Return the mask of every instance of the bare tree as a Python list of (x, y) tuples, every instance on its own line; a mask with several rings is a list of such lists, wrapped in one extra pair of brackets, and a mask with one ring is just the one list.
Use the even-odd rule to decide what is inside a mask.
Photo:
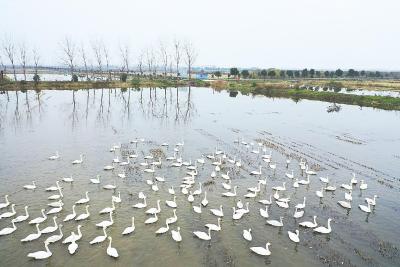
[(109, 52), (107, 48), (103, 42), (102, 46), (103, 50), (104, 57), (105, 55), (106, 66), (106, 70), (108, 74), (108, 80), (111, 81), (111, 73), (109, 65), (110, 66), (109, 62), (110, 64)]
[(40, 57), (40, 56), (37, 49), (35, 47), (32, 51), (33, 57), (34, 66), (34, 70), (35, 76), (38, 75), (38, 68)]
[(11, 40), (8, 38), (3, 41), (3, 49), (6, 56), (9, 60), (12, 66), (13, 70), (14, 80), (17, 81), (17, 79), (15, 67), (15, 47)]
[(98, 69), (100, 76), (102, 72), (102, 57), (101, 46), (99, 41), (96, 41), (92, 43), (92, 48), (98, 65)]
[(141, 52), (138, 58), (138, 68), (140, 75), (143, 75), (143, 60), (144, 54), (145, 53)]
[(190, 42), (186, 42), (185, 47), (184, 45), (185, 61), (186, 62), (188, 69), (188, 74), (189, 80), (191, 80), (192, 68), (195, 61), (197, 57), (197, 53), (192, 43)]
[(154, 58), (154, 54), (152, 49), (147, 49), (146, 52), (146, 61), (148, 68), (149, 75), (152, 75), (153, 73), (153, 67), (155, 59)]
[(24, 81), (26, 81), (26, 71), (27, 55), (26, 44), (22, 42), (19, 48), (20, 54), (20, 62), (23, 72), (24, 77)]
[(129, 74), (129, 70), (130, 56), (129, 46), (126, 44), (124, 46), (120, 46), (120, 50), (122, 61), (122, 70), (125, 70), (127, 74)]
[(163, 75), (165, 76), (167, 75), (168, 61), (168, 56), (167, 49), (164, 43), (162, 42), (160, 42), (160, 51), (159, 49), (160, 57), (163, 69)]
[(179, 66), (181, 58), (181, 47), (180, 43), (176, 38), (174, 41), (174, 58), (176, 66), (176, 74), (178, 78), (180, 75), (179, 70)]
[(72, 78), (74, 73), (75, 59), (75, 55), (76, 49), (75, 45), (72, 40), (69, 39), (71, 38), (66, 37), (65, 38), (61, 44), (61, 47), (64, 54), (62, 58), (63, 61), (65, 65), (67, 65), (70, 70), (71, 78)]
[(83, 42), (80, 47), (80, 54), (82, 58), (82, 62), (84, 66), (86, 75), (86, 79), (89, 80), (88, 68), (87, 59), (85, 48)]

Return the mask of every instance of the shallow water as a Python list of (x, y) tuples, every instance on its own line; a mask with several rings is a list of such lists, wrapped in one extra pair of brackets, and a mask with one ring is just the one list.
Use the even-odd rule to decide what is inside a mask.
[[(89, 190), (91, 219), (81, 222), (83, 235), (76, 254), (70, 257), (66, 246), (59, 243), (49, 245), (53, 255), (50, 259), (36, 262), (27, 258), (26, 253), (44, 249), (43, 242), (50, 233), (26, 245), (18, 241), (36, 229), (24, 222), (17, 225), (17, 231), (11, 235), (0, 237), (0, 254), (2, 265), (23, 266), (107, 265), (184, 266), (252, 266), (260, 265), (283, 266), (353, 265), (360, 266), (371, 265), (396, 266), (400, 260), (399, 198), (400, 156), (400, 113), (346, 105), (337, 113), (328, 113), (324, 110), (329, 103), (304, 100), (296, 103), (291, 100), (246, 96), (229, 97), (229, 92), (203, 88), (189, 88), (147, 89), (113, 90), (49, 91), (21, 93), (0, 96), (0, 178), (2, 182), (0, 195), (9, 194), (19, 216), (27, 204), (32, 218), (39, 216), (40, 209), (46, 207), (47, 197), (52, 194), (44, 192), (44, 188), (55, 184), (60, 178), (72, 175), (75, 180), (73, 185), (63, 183), (64, 207), (59, 222), (71, 211), (71, 205)], [(234, 142), (238, 137), (250, 142), (262, 141), (268, 145), (278, 166), (275, 174), (266, 167), (263, 177), (268, 177), (267, 186), (256, 200), (270, 196), (272, 187), (287, 182), (288, 191), (283, 195), (291, 197), (290, 207), (287, 211), (274, 205), (269, 210), (270, 218), (275, 219), (284, 216), (282, 230), (267, 225), (258, 212), (262, 205), (250, 199), (250, 213), (233, 223), (231, 210), (235, 199), (221, 198), (221, 178), (216, 178), (214, 185), (206, 186), (210, 203), (201, 215), (193, 213), (190, 205), (181, 193), (177, 193), (178, 221), (171, 228), (181, 227), (183, 241), (179, 245), (172, 240), (170, 233), (157, 237), (154, 233), (172, 213), (172, 209), (166, 207), (164, 201), (172, 198), (166, 190), (172, 185), (177, 189), (186, 172), (184, 168), (168, 168), (165, 164), (155, 172), (166, 177), (166, 184), (160, 184), (160, 191), (154, 193), (145, 182), (151, 175), (143, 173), (137, 163), (111, 172), (101, 170), (116, 156), (123, 157), (134, 150), (139, 156), (138, 162), (143, 162), (143, 157), (164, 142), (175, 144), (184, 140), (185, 144), (182, 153), (184, 160), (195, 160), (203, 154), (211, 154), (217, 145), (230, 156), (242, 159), (243, 168), (237, 171), (228, 164), (224, 164), (223, 172), (230, 170), (233, 185), (239, 185), (237, 200), (243, 198), (247, 188), (256, 186), (258, 179), (248, 174), (262, 164), (261, 157)], [(88, 242), (103, 232), (93, 224), (108, 219), (108, 215), (99, 215), (98, 210), (111, 205), (111, 192), (100, 187), (115, 181), (121, 194), (122, 203), (117, 205), (114, 225), (106, 230), (113, 238), (113, 247), (117, 248), (120, 256), (116, 261), (105, 254), (108, 243), (91, 246)], [(338, 188), (335, 193), (326, 193), (321, 203), (314, 193), (323, 186), (317, 177), (329, 175), (334, 184), (348, 183), (352, 172), (368, 183), (368, 189), (361, 192), (357, 186), (353, 193), (353, 209), (348, 213), (335, 203), (344, 198), (344, 190)], [(310, 220), (315, 213), (321, 225), (325, 225), (328, 218), (333, 218), (333, 232), (328, 236), (316, 235), (310, 230), (300, 229), (300, 244), (296, 246), (287, 238), (287, 230), (295, 231), (298, 221)], [(319, 169), (318, 176), (311, 178), (311, 184), (295, 190), (284, 174), (293, 169), (296, 176), (303, 180), (297, 163), (300, 156)], [(131, 206), (139, 201), (136, 195), (140, 190), (148, 195), (148, 207), (154, 207), (158, 198), (162, 200), (159, 221), (153, 225), (144, 225), (144, 210), (135, 210)], [(209, 213), (209, 208), (217, 208), (221, 204), (225, 207), (221, 233), (213, 232), (210, 243), (193, 238), (192, 231), (205, 231), (204, 223), (216, 223), (217, 218)], [(378, 204), (369, 217), (356, 207), (374, 194), (379, 194)], [(249, 246), (262, 246), (270, 241), (272, 255), (266, 258), (250, 253)], [(292, 217), (295, 204), (300, 203), (306, 194), (307, 199), (304, 217), (296, 222)], [(204, 167), (199, 168), (198, 182), (209, 181), (212, 168), (208, 160)], [(131, 236), (122, 237), (120, 232), (131, 223), (131, 216), (135, 216), (136, 230)], [(76, 230), (77, 222), (66, 222), (63, 229), (65, 236)], [(249, 243), (242, 238), (242, 229), (252, 228), (253, 241)], [(33, 180), (37, 181), (38, 189), (34, 191), (23, 190), (22, 186)], [(72, 166), (71, 161), (79, 158), (80, 153), (86, 154), (82, 166)], [(58, 149), (62, 159), (53, 162), (46, 159)], [(122, 142), (122, 149), (114, 154), (109, 151), (110, 146)], [(88, 182), (100, 173), (102, 185), (98, 186)], [(10, 219), (0, 219), (0, 229), (9, 226)], [(128, 141), (142, 137), (146, 140), (136, 146)], [(173, 146), (163, 149), (165, 156), (173, 155)], [(125, 168), (127, 179), (120, 179), (116, 175)], [(292, 161), (287, 170), (285, 163), (286, 155), (291, 155)], [(49, 218), (40, 228), (53, 224)], [(84, 206), (76, 208), (78, 215), (84, 211)], [(196, 197), (194, 204), (198, 205), (202, 198)]]

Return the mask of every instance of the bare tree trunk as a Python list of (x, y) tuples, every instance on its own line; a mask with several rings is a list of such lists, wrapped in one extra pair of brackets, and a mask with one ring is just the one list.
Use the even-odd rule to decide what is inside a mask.
[(17, 79), (15, 67), (15, 49), (14, 45), (10, 39), (8, 39), (4, 41), (3, 46), (4, 52), (5, 54), (8, 58), (12, 66), (13, 70), (14, 80), (17, 81)]
[(138, 62), (138, 68), (140, 75), (143, 75), (143, 52), (139, 55)]
[(93, 43), (92, 46), (93, 51), (98, 65), (98, 70), (101, 77), (102, 69), (102, 56), (100, 43), (97, 41)]
[(36, 48), (34, 48), (32, 52), (33, 54), (34, 67), (34, 71), (35, 75), (38, 75), (38, 68), (40, 57)]
[(124, 46), (120, 46), (120, 51), (122, 60), (122, 64), (123, 68), (122, 69), (126, 71), (127, 74), (129, 74), (130, 56), (129, 46), (126, 43)]
[(166, 46), (161, 42), (160, 43), (160, 54), (161, 62), (163, 66), (163, 74), (166, 78), (167, 73), (168, 63), (168, 55)]
[(22, 43), (20, 46), (20, 63), (22, 67), (23, 71), (24, 79), (25, 82), (26, 80), (26, 71), (27, 55), (26, 47), (25, 43)]
[(179, 66), (181, 58), (181, 46), (179, 41), (175, 39), (174, 42), (174, 56), (176, 67), (176, 71), (177, 79), (180, 75), (179, 70)]
[(108, 50), (103, 42), (103, 51), (105, 58), (106, 62), (106, 66), (108, 75), (108, 80), (111, 81), (111, 72), (109, 66), (109, 54)]
[(64, 56), (62, 59), (64, 63), (64, 64), (68, 66), (70, 70), (71, 78), (73, 79), (75, 59), (75, 44), (67, 37), (66, 36), (64, 40), (61, 44), (61, 47), (63, 51), (64, 55)]
[(87, 64), (87, 60), (85, 48), (82, 42), (80, 49), (81, 57), (82, 57), (82, 61), (84, 65), (86, 76), (87, 82), (89, 79), (89, 77)]
[(193, 45), (189, 42), (188, 41), (185, 45), (184, 49), (186, 58), (185, 59), (188, 69), (188, 73), (189, 81), (191, 80), (192, 68), (195, 61), (197, 57), (197, 53)]

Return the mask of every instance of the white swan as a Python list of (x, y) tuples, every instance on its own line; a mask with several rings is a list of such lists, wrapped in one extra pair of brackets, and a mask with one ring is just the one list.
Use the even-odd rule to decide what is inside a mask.
[(234, 220), (238, 220), (242, 218), (244, 214), (245, 213), (237, 211), (235, 207), (232, 207), (233, 211), (233, 213), (232, 217)]
[(132, 216), (132, 219), (131, 226), (126, 227), (122, 233), (122, 235), (127, 235), (133, 232), (134, 232), (135, 228), (134, 220), (134, 216)]
[(103, 186), (104, 189), (108, 190), (112, 190), (116, 189), (115, 180), (113, 184), (108, 184)]
[(121, 201), (121, 196), (120, 192), (118, 192), (118, 196), (114, 196), (113, 194), (112, 199), (112, 201), (116, 203), (121, 203), (122, 199)]
[(304, 210), (298, 210), (298, 208), (296, 208), (295, 212), (294, 210), (293, 218), (298, 219), (302, 217), (303, 217), (304, 213)]
[(265, 247), (250, 247), (250, 250), (259, 255), (266, 256), (267, 256), (271, 255), (271, 251), (269, 249), (270, 243), (268, 242)]
[(151, 187), (154, 192), (155, 192), (159, 191), (159, 186), (158, 188), (157, 180)]
[(235, 197), (237, 194), (236, 190), (238, 186), (234, 186), (233, 188), (233, 192), (226, 192), (222, 193), (222, 196), (229, 197)]
[(224, 216), (223, 211), (223, 207), (224, 206), (220, 205), (219, 209), (210, 209), (210, 212), (214, 215), (218, 217), (222, 217)]
[(119, 165), (121, 166), (125, 166), (130, 164), (130, 160), (128, 156), (127, 159), (127, 161), (120, 162)]
[(27, 257), (33, 258), (37, 260), (46, 259), (52, 256), (52, 252), (48, 249), (49, 242), (44, 242), (46, 251), (41, 251), (33, 252), (28, 254)]
[(330, 217), (328, 220), (327, 227), (321, 226), (318, 227), (313, 229), (315, 232), (325, 234), (329, 234), (331, 231), (331, 227), (330, 223), (332, 219)]
[(58, 229), (57, 218), (55, 215), (53, 218), (54, 226), (49, 226), (45, 228), (42, 230), (41, 231), (42, 234), (45, 234), (54, 232)]
[(169, 228), (169, 225), (166, 221), (166, 227), (160, 227), (158, 230), (157, 229), (155, 233), (158, 234), (163, 234), (167, 232), (168, 232)]
[(247, 230), (245, 229), (243, 230), (243, 234), (242, 234), (244, 239), (248, 241), (252, 241), (251, 228)]
[[(230, 179), (229, 172), (228, 170), (226, 174), (221, 174), (221, 178), (226, 179), (224, 180), (229, 180), (230, 183)], [(228, 190), (231, 188), (227, 189)]]
[(286, 189), (285, 184), (286, 186), (286, 182), (283, 182), (282, 186), (278, 186), (272, 187), (273, 190), (278, 191), (285, 191)]
[(360, 204), (359, 207), (363, 212), (370, 213), (371, 211), (371, 206), (369, 202), (368, 201), (367, 206), (363, 205)]
[(169, 218), (166, 219), (166, 221), (168, 224), (172, 224), (176, 222), (178, 218), (176, 214), (176, 209), (174, 209), (173, 212), (173, 216)]
[(296, 243), (299, 243), (299, 230), (295, 230), (295, 232), (288, 231), (288, 233), (287, 231), (290, 240)]
[(64, 206), (58, 206), (60, 207), (55, 207), (49, 210), (46, 214), (49, 215), (58, 213), (62, 211), (63, 207)]
[(15, 215), (16, 213), (15, 208), (15, 204), (12, 204), (11, 207), (11, 212), (6, 212), (0, 215), (0, 219), (5, 218), (9, 218)]
[[(68, 250), (71, 255), (75, 253), (78, 248), (78, 244), (75, 242), (77, 241), (75, 237), (75, 240), (74, 238), (68, 246)], [(75, 236), (75, 233), (72, 233), (73, 236)]]
[(107, 165), (103, 167), (103, 170), (106, 171), (114, 170), (115, 166), (114, 168), (114, 163), (111, 164), (113, 165)]
[(30, 221), (29, 220), (29, 224), (38, 224), (44, 222), (47, 218), (46, 213), (45, 215), (45, 211), (43, 208), (41, 211), (42, 215), (42, 217), (38, 217)]
[(318, 224), (317, 224), (316, 220), (317, 216), (313, 216), (313, 222), (308, 221), (300, 222), (299, 225), (307, 228), (313, 228), (317, 227)]
[(45, 240), (45, 242), (52, 243), (53, 243), (57, 242), (63, 238), (63, 234), (62, 229), (63, 225), (60, 224), (58, 228), (59, 230), (59, 234), (56, 234), (49, 237)]
[(59, 192), (59, 194), (52, 195), (48, 197), (48, 200), (55, 200), (63, 198), (63, 196), (61, 188), (58, 188)]
[(193, 205), (193, 209), (195, 213), (201, 214), (202, 213), (201, 204), (198, 206)]
[(180, 242), (182, 241), (182, 237), (180, 233), (180, 227), (177, 227), (177, 230), (171, 230), (171, 234), (174, 241), (176, 242)]
[(110, 217), (110, 221), (105, 220), (101, 222), (96, 224), (97, 227), (104, 227), (104, 226), (108, 227), (112, 225), (113, 225), (114, 221), (113, 220), (112, 214), (113, 216), (113, 212), (108, 213), (111, 215), (109, 215)]
[(91, 180), (90, 178), (90, 182), (93, 184), (100, 184), (100, 176), (98, 175), (96, 175), (96, 179), (92, 178)]
[(204, 192), (204, 197), (202, 201), (201, 202), (201, 203), (205, 208), (208, 204), (207, 195), (207, 191)]
[(193, 195), (200, 195), (202, 192), (202, 183), (201, 182), (197, 183), (199, 184), (199, 189), (195, 190), (193, 193)]
[(157, 200), (157, 208), (154, 207), (149, 209), (144, 212), (147, 214), (153, 214), (160, 213), (161, 209), (160, 204), (161, 199)]
[(27, 242), (32, 241), (38, 239), (41, 235), (42, 234), (40, 229), (39, 228), (39, 224), (36, 224), (36, 226), (37, 232), (32, 234), (30, 234), (21, 240), (21, 242)]
[(107, 255), (114, 258), (118, 258), (119, 254), (118, 256), (118, 252), (116, 248), (111, 247), (112, 237), (110, 236), (109, 235), (108, 240), (111, 242), (109, 243), (108, 244), (107, 251)]
[(83, 162), (83, 154), (81, 154), (80, 157), (81, 158), (73, 161), (72, 160), (72, 164), (75, 164), (73, 165), (78, 164), (82, 164)]
[(215, 224), (207, 224), (204, 226), (214, 231), (220, 231), (221, 229), (220, 221), (221, 223), (221, 218), (218, 218), (217, 221), (217, 225)]
[(287, 201), (285, 201), (277, 200), (276, 203), (279, 207), (287, 209), (288, 207), (289, 209), (289, 205)]
[(75, 205), (73, 205), (72, 208), (72, 213), (67, 215), (63, 221), (65, 222), (68, 221), (73, 220), (76, 216), (77, 215), (75, 211)]
[(322, 187), (321, 190), (318, 190), (314, 193), (316, 193), (317, 197), (322, 198), (324, 197), (323, 191), (324, 193), (324, 187)]
[(255, 198), (257, 196), (258, 192), (250, 192), (246, 194), (243, 196), (246, 198)]
[(105, 226), (103, 226), (103, 235), (98, 236), (94, 238), (94, 239), (89, 242), (89, 244), (97, 244), (105, 241), (108, 236), (106, 230), (107, 227)]
[(59, 181), (56, 181), (56, 186), (51, 186), (45, 189), (45, 191), (55, 191), (60, 190), (60, 188)]
[(143, 199), (143, 203), (138, 203), (133, 205), (134, 209), (135, 208), (141, 209), (147, 207), (146, 198), (145, 196)]
[(60, 158), (59, 152), (57, 151), (56, 150), (56, 154), (48, 157), (49, 160), (56, 160)]
[(151, 217), (144, 221), (146, 222), (143, 223), (148, 224), (152, 224), (158, 221), (157, 213), (154, 213), (154, 217)]
[(28, 207), (29, 206), (25, 206), (25, 215), (20, 215), (17, 217), (11, 220), (14, 222), (17, 223), (22, 222), (28, 219), (29, 218)]
[(81, 214), (75, 218), (75, 221), (79, 221), (84, 220), (88, 218), (89, 218), (90, 215), (89, 210), (90, 205), (86, 205), (85, 211), (87, 212)]
[(62, 200), (59, 200), (59, 201), (48, 203), (48, 206), (53, 207), (62, 207), (64, 204)]
[(8, 207), (10, 203), (8, 199), (8, 195), (5, 195), (5, 201), (7, 202), (1, 203), (0, 204), (0, 209), (2, 209)]
[(320, 181), (326, 184), (330, 183), (329, 182), (329, 176), (328, 175), (325, 177), (320, 177)]
[(111, 207), (107, 207), (99, 211), (99, 214), (102, 214), (109, 213), (115, 210), (115, 206), (113, 198), (112, 201), (112, 205)]
[(190, 190), (189, 192), (188, 199), (187, 197), (188, 202), (192, 203), (194, 201), (194, 197), (192, 192)]
[(265, 209), (260, 208), (259, 211), (261, 216), (265, 218), (268, 218), (269, 216), (268, 211), (268, 207), (266, 204)]
[(165, 201), (166, 205), (172, 208), (177, 208), (176, 198), (175, 194), (173, 200), (167, 200)]
[(23, 186), (23, 188), (28, 190), (32, 190), (36, 189), (36, 185), (35, 181), (32, 181), (32, 184), (26, 185)]
[(376, 198), (379, 196), (375, 195), (374, 195), (372, 199), (370, 198), (365, 198), (365, 201), (372, 206), (375, 206), (376, 204)]
[(272, 203), (272, 195), (270, 195), (269, 200), (265, 199), (263, 200), (259, 200), (258, 202), (265, 205), (271, 205)]
[(360, 189), (361, 190), (365, 190), (369, 187), (368, 186), (364, 181), (365, 180), (361, 180)]
[(12, 225), (12, 227), (6, 227), (0, 230), (0, 236), (8, 235), (14, 232), (17, 228), (15, 225), (14, 221), (11, 221)]
[(82, 226), (78, 224), (77, 229), (78, 234), (75, 234), (75, 232), (71, 232), (71, 235), (66, 238), (61, 242), (64, 244), (71, 243), (71, 242), (79, 240), (83, 237), (82, 236), (81, 230), (80, 230)]
[(298, 184), (305, 185), (311, 184), (310, 183), (310, 177), (311, 176), (307, 175), (307, 180), (301, 179), (303, 180), (298, 181)]
[(200, 239), (204, 240), (208, 241), (206, 240), (211, 240), (211, 230), (212, 229), (208, 228), (208, 233), (207, 233), (200, 231), (194, 231), (193, 234)]
[(306, 198), (304, 195), (303, 202), (304, 203), (297, 204), (295, 207), (299, 209), (304, 209), (305, 207)]
[(231, 190), (231, 180), (227, 180), (229, 181), (227, 183), (223, 182), (222, 185), (225, 190)]
[(259, 170), (257, 171), (258, 170), (252, 171), (251, 170), (250, 175), (261, 175), (262, 173), (262, 166), (259, 166)]
[(283, 226), (283, 222), (282, 221), (283, 217), (281, 216), (279, 221), (275, 220), (269, 220), (265, 221), (268, 222), (266, 223), (272, 226), (278, 227), (282, 227)]
[(72, 174), (70, 177), (66, 177), (62, 178), (62, 181), (68, 183), (73, 183), (74, 181), (73, 177), (72, 179)]
[(175, 195), (175, 191), (173, 186), (171, 186), (168, 190), (169, 194), (174, 195)]
[(292, 169), (291, 173), (287, 173), (285, 174), (287, 178), (293, 179), (294, 177), (294, 172)]
[(338, 201), (338, 204), (344, 208), (349, 209), (351, 209), (351, 205), (350, 201), (346, 200), (345, 201), (341, 200), (342, 201)]
[(90, 192), (86, 191), (85, 194), (85, 198), (83, 198), (75, 202), (75, 204), (84, 204), (89, 202), (90, 200), (88, 193)]

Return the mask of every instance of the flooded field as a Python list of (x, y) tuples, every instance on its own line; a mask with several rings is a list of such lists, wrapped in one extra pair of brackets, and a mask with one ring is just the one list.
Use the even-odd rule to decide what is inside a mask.
[[(43, 234), (39, 239), (26, 243), (19, 241), (37, 229), (26, 221), (16, 224), (17, 230), (10, 235), (0, 236), (1, 266), (133, 266), (305, 266), (398, 266), (400, 261), (400, 180), (400, 113), (346, 105), (338, 113), (326, 113), (329, 103), (303, 100), (296, 103), (292, 100), (238, 95), (232, 98), (228, 91), (217, 91), (207, 88), (145, 89), (106, 89), (71, 91), (12, 92), (0, 95), (0, 203), (4, 202), (4, 195), (8, 194), (10, 202), (16, 204), (17, 216), (23, 214), (25, 205), (29, 205), (30, 220), (39, 216), (42, 208), (48, 210), (49, 196), (54, 194), (44, 190), (64, 177), (73, 177), (74, 183), (59, 182), (63, 188), (63, 210), (57, 214), (59, 223), (63, 224), (64, 239), (77, 229), (78, 224), (82, 225), (82, 238), (78, 241), (79, 247), (74, 255), (69, 254), (67, 245), (58, 242), (48, 245), (53, 254), (49, 259), (35, 261), (27, 257), (28, 253), (44, 249), (44, 240), (52, 234)], [(196, 182), (191, 190), (199, 189), (198, 181), (203, 183), (202, 194), (191, 203), (178, 187), (188, 171), (185, 166), (173, 168), (165, 158), (173, 156), (176, 143), (185, 143), (177, 147), (183, 160), (194, 163), (204, 155), (212, 155), (216, 150), (222, 150), (221, 171), (213, 179), (210, 174), (215, 171), (214, 160), (205, 159), (205, 165), (198, 163)], [(95, 224), (109, 219), (108, 214), (99, 214), (100, 209), (111, 206), (111, 195), (117, 196), (119, 191), (123, 202), (115, 204), (114, 224), (107, 228), (107, 234), (113, 237), (112, 246), (118, 250), (119, 258), (115, 260), (106, 254), (108, 241), (90, 246), (89, 241), (103, 233)], [(290, 197), (289, 209), (282, 208), (273, 203), (268, 210), (270, 219), (278, 220), (283, 216), (283, 227), (268, 226), (258, 210), (266, 207), (258, 202), (275, 194), (271, 187), (280, 186), (286, 181), (286, 190), (280, 193), (281, 197)], [(182, 242), (176, 243), (169, 232), (159, 235), (154, 234), (174, 212), (164, 203), (174, 197), (167, 191), (171, 186), (175, 187), (178, 221), (170, 226), (171, 230), (181, 229)], [(89, 192), (90, 215), (89, 220), (61, 222), (70, 213), (74, 203), (85, 196), (85, 191)], [(162, 165), (155, 168), (155, 176), (164, 176), (166, 181), (158, 183), (159, 189), (156, 193), (145, 181), (153, 178), (153, 174), (143, 172), (144, 156), (152, 154), (161, 159)], [(216, 209), (222, 204), (224, 215), (221, 221), (222, 231), (211, 231), (211, 241), (204, 241), (194, 237), (193, 231), (206, 231), (205, 223), (217, 224), (217, 218), (208, 209)], [(147, 208), (156, 207), (157, 199), (161, 200), (161, 211), (155, 224), (145, 225), (144, 221), (150, 217), (141, 209), (134, 209), (132, 205), (143, 201), (137, 197), (142, 190), (147, 196)], [(328, 218), (332, 218), (332, 232), (328, 234), (316, 234), (311, 229), (300, 227), (299, 222), (311, 220), (316, 214), (319, 226), (326, 226)], [(354, 172), (359, 183), (353, 187), (351, 211), (340, 207), (337, 202), (344, 199), (345, 191), (340, 185), (349, 183)], [(318, 175), (310, 175), (310, 184), (293, 187), (293, 180), (285, 176), (292, 171), (298, 180), (308, 179), (298, 164), (303, 159)], [(238, 186), (236, 197), (222, 197), (223, 189), (221, 175), (228, 171), (233, 185)], [(249, 202), (249, 212), (239, 220), (232, 220), (232, 209), (239, 199), (244, 203)], [(332, 192), (324, 191), (321, 199), (314, 193), (325, 186), (318, 177), (327, 177), (338, 188)], [(375, 193), (379, 198), (371, 213), (365, 213), (358, 208), (359, 204), (366, 205), (364, 198), (372, 198)], [(123, 162), (132, 154), (138, 155), (125, 166), (116, 165), (113, 171), (102, 170), (116, 157)], [(248, 187), (257, 187), (257, 180), (267, 178), (256, 198), (244, 198)], [(270, 241), (271, 256), (264, 257), (251, 252), (249, 247), (263, 246)], [(307, 197), (304, 216), (294, 220), (295, 206), (303, 201), (303, 196)], [(200, 215), (194, 212), (192, 206), (199, 206), (205, 191), (209, 202)], [(263, 160), (263, 149), (272, 153), (271, 163), (277, 163), (275, 172)], [(122, 231), (131, 224), (132, 215), (135, 219), (136, 230), (131, 235), (122, 236)], [(300, 241), (297, 245), (289, 239), (287, 231), (300, 230)], [(243, 229), (252, 228), (252, 241), (246, 241), (242, 236)], [(53, 215), (49, 215), (47, 220), (40, 224), (40, 230), (53, 224)], [(11, 225), (11, 218), (2, 218), (0, 222), (0, 230)], [(25, 190), (23, 186), (36, 181), (37, 189)], [(362, 179), (368, 184), (368, 189), (360, 191), (359, 184)], [(60, 159), (52, 161), (47, 159), (58, 150)], [(70, 164), (84, 153), (83, 164)], [(263, 165), (261, 176), (252, 176), (249, 172), (258, 170)], [(117, 189), (105, 190), (102, 186), (115, 183)], [(84, 213), (84, 205), (77, 205), (76, 214)], [(111, 146), (120, 144), (121, 148), (110, 153)], [(89, 183), (100, 174), (100, 184)], [(240, 167), (230, 163), (228, 159), (242, 162)], [(0, 214), (12, 210), (8, 207), (0, 210)], [(125, 172), (126, 178), (117, 177)], [(161, 146), (165, 141), (170, 146)]]

